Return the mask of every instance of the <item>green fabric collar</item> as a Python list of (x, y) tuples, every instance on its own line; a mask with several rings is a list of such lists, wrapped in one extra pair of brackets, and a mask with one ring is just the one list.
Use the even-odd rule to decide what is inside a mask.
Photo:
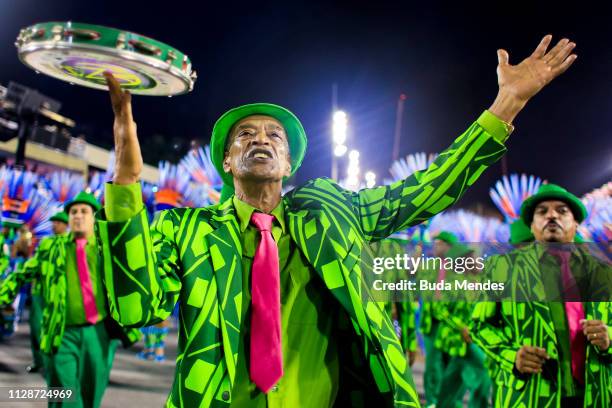
[[(244, 232), (250, 223), (250, 220), (253, 212), (257, 210), (256, 208), (242, 201), (235, 196), (233, 196), (232, 199), (239, 223), (241, 233)], [(284, 217), (284, 204), (282, 198), (279, 203), (271, 213), (276, 219), (279, 223), (281, 227), (283, 234), (287, 233), (286, 232)]]
[[(73, 243), (76, 240), (74, 234), (71, 232), (61, 235), (58, 235), (58, 237), (62, 237), (63, 236), (67, 237), (68, 242), (69, 242)], [(87, 238), (87, 245), (91, 245), (96, 243), (96, 238), (95, 234), (96, 233), (92, 234)]]

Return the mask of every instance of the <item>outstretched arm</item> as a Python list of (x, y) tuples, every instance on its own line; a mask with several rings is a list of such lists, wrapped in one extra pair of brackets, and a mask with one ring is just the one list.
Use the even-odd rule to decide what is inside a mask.
[(38, 275), (40, 267), (39, 255), (40, 247), (36, 252), (33, 257), (29, 259), (24, 263), (18, 266), (18, 268), (10, 273), (4, 280), (0, 281), (0, 305), (5, 305), (11, 303), (14, 299), (23, 285), (32, 280)]
[(491, 107), (425, 170), (417, 172), (405, 179), (388, 186), (362, 190), (354, 195), (354, 202), (358, 217), (368, 240), (377, 241), (413, 225), (418, 224), (444, 210), (459, 200), (469, 186), (475, 182), (485, 169), (497, 161), (506, 152), (503, 143), (511, 131), (511, 123), (531, 98), (556, 77), (569, 68), (577, 57), (571, 53), (576, 44), (564, 39), (547, 52), (552, 36), (545, 36), (531, 55), (517, 65), (510, 65), (508, 52), (499, 49), (497, 71), (499, 88), (497, 97)]

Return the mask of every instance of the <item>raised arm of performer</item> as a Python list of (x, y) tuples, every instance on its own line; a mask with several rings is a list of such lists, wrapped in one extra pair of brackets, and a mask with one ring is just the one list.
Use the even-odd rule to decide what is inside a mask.
[[(174, 211), (162, 212), (150, 231), (138, 184), (143, 163), (131, 108), (130, 92), (120, 90), (119, 83), (108, 73), (107, 78), (115, 117), (114, 124), (116, 163), (113, 185), (107, 185), (106, 208), (97, 223), (102, 244), (106, 283), (112, 316), (124, 325), (141, 326), (162, 321), (170, 315), (181, 289), (183, 272), (180, 253), (190, 243), (185, 241), (184, 227)], [(427, 219), (453, 204), (487, 167), (500, 158), (505, 151), (503, 143), (513, 128), (511, 122), (533, 96), (574, 62), (576, 56), (571, 54), (575, 44), (564, 39), (547, 52), (551, 39), (550, 35), (544, 37), (533, 53), (518, 65), (510, 65), (508, 53), (502, 49), (498, 51), (498, 74), (499, 92), (494, 102), (467, 131), (458, 138), (428, 169), (390, 186), (364, 190), (351, 196), (352, 205), (364, 234), (364, 239), (370, 241), (385, 238), (394, 232)], [(311, 184), (309, 192), (324, 199), (327, 180), (318, 180)], [(279, 186), (277, 202), (281, 199)]]
[(424, 171), (416, 172), (406, 179), (395, 183), (390, 186), (361, 190), (358, 194), (361, 222), (367, 238), (374, 240), (383, 239), (396, 231), (400, 231), (411, 225), (416, 225), (442, 211), (458, 201), (468, 187), (473, 184), (486, 168), (494, 163), (505, 153), (506, 149), (503, 144), (513, 129), (511, 123), (531, 98), (556, 77), (566, 71), (577, 58), (572, 52), (576, 44), (566, 39), (561, 39), (551, 50), (547, 52), (552, 36), (546, 35), (532, 54), (517, 65), (510, 65), (508, 53), (504, 50), (498, 50), (498, 65), (497, 70), (499, 90), (494, 102), (467, 131), (454, 141), (452, 145), (439, 155), (432, 165)]

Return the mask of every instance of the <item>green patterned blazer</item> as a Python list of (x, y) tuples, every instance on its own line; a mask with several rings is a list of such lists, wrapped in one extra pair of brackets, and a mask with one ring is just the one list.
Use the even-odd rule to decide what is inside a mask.
[[(478, 302), (473, 311), (471, 328), (474, 342), (480, 346), (495, 364), (497, 394), (494, 399), (496, 407), (560, 407), (561, 395), (559, 388), (561, 381), (561, 373), (558, 369), (547, 375), (523, 375), (514, 368), (516, 354), (522, 345), (544, 347), (552, 360), (559, 360), (559, 347), (549, 304), (545, 302)], [(542, 271), (546, 269), (540, 245), (531, 244), (502, 255), (491, 256), (486, 263), (486, 272), (492, 274), (494, 280), (502, 281), (499, 276), (512, 276), (505, 286), (520, 292), (517, 296), (522, 299), (544, 299), (542, 294), (545, 289), (542, 280)], [(594, 407), (607, 408), (612, 406), (612, 346), (604, 353), (589, 343), (586, 352), (585, 392), (584, 407)], [(612, 302), (583, 302), (587, 320), (601, 320), (609, 325), (612, 321)], [(581, 269), (591, 276), (611, 275), (609, 267), (592, 257), (582, 253), (574, 261), (583, 264)]]
[[(25, 262), (21, 268), (9, 274), (0, 284), (0, 305), (10, 303), (18, 293), (21, 286), (28, 282), (36, 280), (36, 285), (43, 300), (43, 312), (40, 347), (42, 352), (49, 354), (55, 353), (61, 344), (65, 327), (66, 299), (66, 274), (65, 269), (66, 249), (65, 244), (69, 238), (67, 234), (43, 239), (39, 245), (34, 256)], [(120, 327), (111, 319), (107, 319), (109, 334), (113, 337), (120, 339), (126, 347), (134, 343), (141, 337), (139, 331), (135, 329), (124, 329)]]
[[(176, 303), (180, 299), (180, 320), (179, 343), (174, 384), (166, 406), (194, 407), (229, 406), (234, 381), (241, 325), (242, 285), (240, 230), (231, 199), (214, 206), (195, 209), (182, 208), (162, 211), (150, 229), (145, 209), (123, 222), (111, 222), (106, 219), (108, 208), (98, 214), (97, 226), (104, 262), (104, 275), (112, 316), (125, 327), (142, 327), (162, 321), (170, 315)], [(419, 400), (405, 356), (383, 304), (371, 301), (368, 289), (361, 284), (365, 263), (361, 261), (363, 248), (367, 245), (429, 218), (453, 204), (484, 170), (503, 155), (506, 147), (476, 122), (445, 151), (437, 159), (430, 167), (392, 185), (354, 192), (345, 190), (329, 179), (315, 179), (283, 196), (288, 229), (293, 240), (349, 317), (365, 358), (361, 368), (371, 372), (378, 388), (370, 392), (389, 395), (390, 405), (405, 407), (419, 407)]]

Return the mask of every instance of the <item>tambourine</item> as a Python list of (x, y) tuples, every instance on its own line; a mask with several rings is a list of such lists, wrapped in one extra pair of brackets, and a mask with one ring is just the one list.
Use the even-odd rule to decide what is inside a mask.
[(36, 71), (74, 84), (104, 90), (108, 90), (103, 73), (107, 71), (112, 73), (124, 89), (138, 95), (169, 96), (183, 94), (192, 91), (197, 75), (192, 69), (191, 62), (186, 55), (168, 45), (145, 36), (122, 30), (102, 26), (71, 22), (48, 22), (34, 25), (21, 30), (15, 44), (21, 61)]

